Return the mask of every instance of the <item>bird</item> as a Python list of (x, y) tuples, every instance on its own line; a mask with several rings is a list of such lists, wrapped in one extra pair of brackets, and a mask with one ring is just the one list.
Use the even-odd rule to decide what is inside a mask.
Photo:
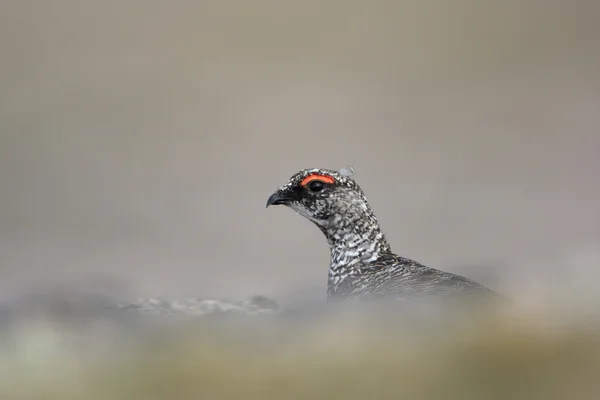
[(327, 300), (344, 300), (389, 299), (405, 300), (423, 295), (442, 296), (451, 296), (456, 294), (500, 296), (497, 292), (465, 277), (426, 266), (414, 260), (400, 256), (394, 253), (362, 189), (353, 178), (354, 168), (350, 167), (338, 171), (329, 169), (315, 168), (303, 169), (296, 173), (283, 185), (276, 189), (267, 200), (266, 207), (281, 205), (289, 208), (310, 221), (319, 228), (327, 240), (330, 250), (330, 261), (327, 284)]

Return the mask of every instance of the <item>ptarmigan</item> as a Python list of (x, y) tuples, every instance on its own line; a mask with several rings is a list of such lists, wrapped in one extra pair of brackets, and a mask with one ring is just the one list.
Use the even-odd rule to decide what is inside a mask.
[(267, 206), (276, 205), (285, 205), (311, 221), (323, 232), (330, 246), (331, 254), (328, 278), (327, 296), (329, 300), (337, 299), (393, 298), (404, 299), (417, 295), (476, 294), (498, 295), (493, 291), (464, 277), (424, 266), (420, 263), (393, 253), (362, 190), (352, 177), (353, 170), (336, 171), (324, 169), (305, 169), (293, 175), (287, 183), (276, 190), (268, 199)]

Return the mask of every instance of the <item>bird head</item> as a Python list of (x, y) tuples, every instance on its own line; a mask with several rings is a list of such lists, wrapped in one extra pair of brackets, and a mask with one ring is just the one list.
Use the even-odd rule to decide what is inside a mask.
[(352, 178), (353, 168), (349, 168), (338, 171), (323, 169), (305, 169), (298, 172), (291, 177), (287, 183), (277, 189), (269, 198), (266, 206), (277, 205), (284, 205), (294, 210), (299, 214), (322, 227), (341, 222), (345, 215), (365, 213), (369, 208), (365, 197), (361, 189)]

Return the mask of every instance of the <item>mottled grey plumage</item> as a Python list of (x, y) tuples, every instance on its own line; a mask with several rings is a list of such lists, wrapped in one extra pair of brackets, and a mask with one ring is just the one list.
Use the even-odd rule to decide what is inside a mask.
[(331, 252), (327, 294), (329, 299), (356, 299), (388, 297), (403, 299), (422, 294), (431, 295), (449, 295), (461, 293), (496, 294), (491, 290), (462, 276), (427, 267), (417, 262), (394, 254), (362, 190), (350, 175), (353, 170), (337, 171), (322, 169), (305, 169), (295, 174), (269, 198), (266, 206), (280, 204), (288, 206), (317, 225), (324, 234), (329, 244)]

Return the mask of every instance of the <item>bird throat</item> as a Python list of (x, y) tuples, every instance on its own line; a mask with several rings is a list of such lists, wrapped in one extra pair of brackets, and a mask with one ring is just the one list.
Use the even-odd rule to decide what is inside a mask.
[(375, 261), (382, 255), (391, 252), (390, 247), (373, 214), (370, 209), (363, 213), (354, 213), (336, 214), (331, 217), (328, 224), (320, 227), (327, 239), (331, 253), (329, 273), (330, 277), (334, 276), (350, 274), (362, 265)]

